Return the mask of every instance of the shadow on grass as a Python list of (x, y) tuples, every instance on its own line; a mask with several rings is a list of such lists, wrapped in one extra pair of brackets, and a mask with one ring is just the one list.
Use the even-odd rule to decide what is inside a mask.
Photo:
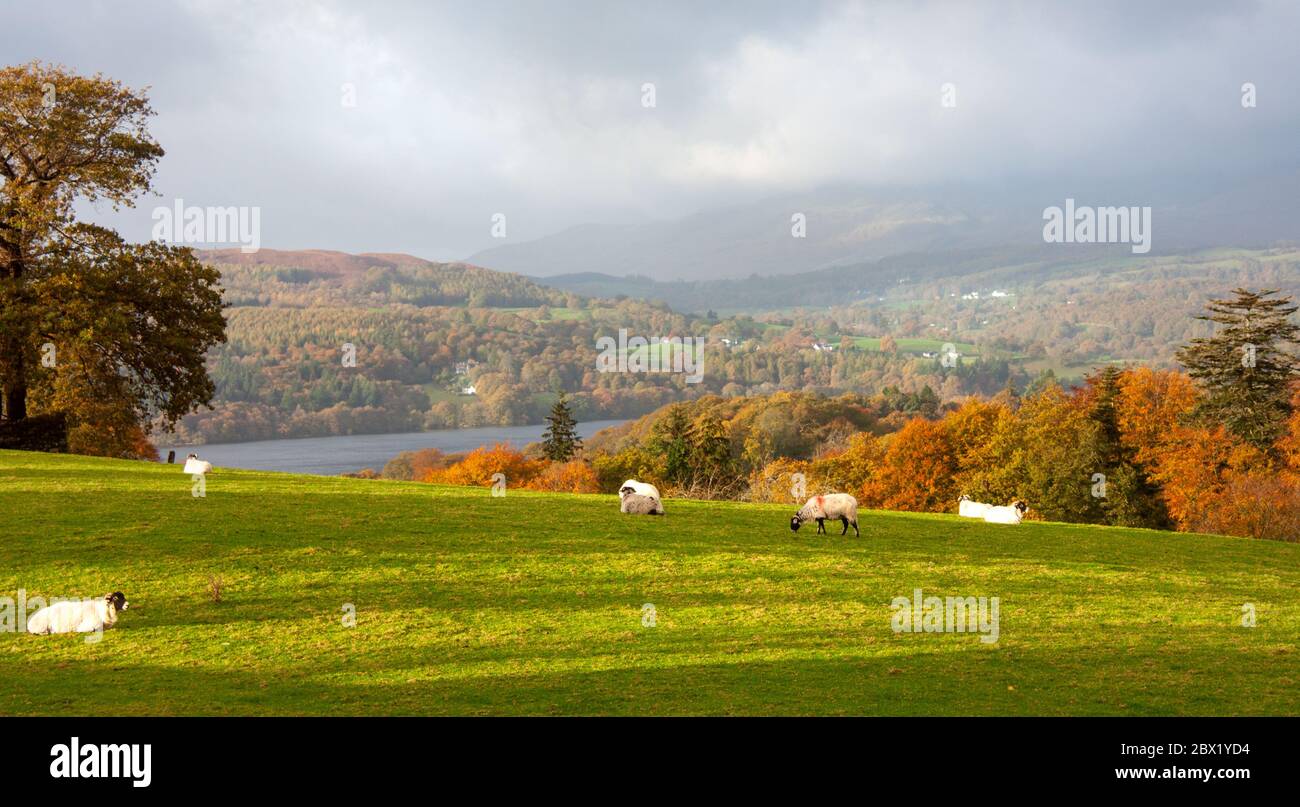
[(1029, 652), (1000, 653), (966, 650), (941, 653), (916, 652), (904, 657), (801, 658), (773, 661), (737, 657), (734, 662), (701, 662), (681, 659), (666, 667), (649, 657), (604, 670), (477, 674), (438, 679), (436, 666), (408, 669), (385, 665), (378, 670), (332, 670), (323, 676), (308, 668), (267, 671), (168, 667), (133, 658), (59, 661), (40, 671), (0, 659), (0, 674), (8, 684), (0, 697), (0, 713), (85, 715), (176, 714), (420, 715), (424, 714), (855, 715), (1296, 714), (1300, 709), (1281, 683), (1263, 672), (1233, 681), (1240, 691), (1234, 698), (1184, 688), (1188, 668), (1207, 678), (1239, 671), (1232, 660), (1169, 653), (1158, 668), (1127, 672), (1117, 666), (1125, 661), (1096, 651), (1057, 655)]

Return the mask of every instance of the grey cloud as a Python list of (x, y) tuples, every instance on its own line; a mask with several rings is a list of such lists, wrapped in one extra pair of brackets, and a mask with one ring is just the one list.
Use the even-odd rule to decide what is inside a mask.
[[(1294, 4), (1135, 4), (575, 3), (68, 3), (15, 8), (0, 40), (8, 64), (39, 58), (153, 87), (157, 136), (168, 151), (156, 183), (164, 201), (263, 207), (263, 245), (410, 252), (436, 258), (461, 257), (497, 244), (488, 236), (492, 213), (507, 213), (512, 242), (544, 236), (578, 224), (681, 217), (696, 210), (806, 191), (829, 184), (984, 187), (990, 195), (1064, 194), (1094, 188), (1188, 203), (1270, 173), (1295, 173), (1299, 55), (1293, 45), (1300, 11)], [(133, 238), (148, 238), (150, 199), (134, 212), (101, 215)], [(1259, 108), (1244, 111), (1237, 100), (1245, 80), (1258, 85)], [(648, 111), (638, 102), (643, 81), (656, 83), (658, 106)], [(355, 83), (359, 105), (349, 110), (338, 103), (343, 82)], [(940, 108), (939, 86), (956, 84), (958, 107)]]

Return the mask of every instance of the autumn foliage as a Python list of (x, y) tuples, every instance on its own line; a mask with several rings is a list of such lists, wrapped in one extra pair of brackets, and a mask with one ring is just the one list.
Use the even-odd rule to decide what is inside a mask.
[(803, 474), (807, 495), (840, 490), (853, 492), (864, 507), (953, 513), (960, 494), (998, 505), (1020, 498), (1031, 504), (1030, 518), (1208, 532), (1292, 541), (1300, 540), (1300, 391), (1296, 395), (1287, 428), (1272, 454), (1259, 449), (1219, 425), (1207, 424), (1193, 417), (1200, 394), (1190, 378), (1180, 372), (1138, 368), (1100, 373), (1079, 389), (1067, 390), (1053, 384), (1023, 399), (969, 400), (933, 419), (916, 416), (895, 432), (881, 436), (859, 431), (843, 449), (810, 459), (776, 458), (749, 477), (749, 500), (792, 503), (794, 474)]
[(504, 474), (508, 487), (524, 487), (544, 470), (546, 463), (542, 460), (529, 459), (517, 450), (504, 443), (499, 443), (490, 448), (481, 447), (471, 452), (459, 461), (444, 468), (430, 469), (421, 481), (442, 484), (473, 486), (492, 486), (495, 474)]
[(438, 464), (439, 459), (447, 459), (430, 448), (431, 455), (421, 457), (422, 451), (412, 456), (412, 465), (422, 468), (414, 478), (431, 483), (491, 487), (497, 474), (503, 474), (506, 487), (552, 492), (587, 493), (599, 492), (600, 484), (595, 471), (590, 464), (582, 460), (555, 462), (532, 458), (506, 444), (498, 444), (490, 448), (482, 447), (469, 453), (459, 460)]
[(576, 459), (565, 462), (551, 462), (538, 474), (526, 483), (525, 487), (530, 490), (571, 493), (596, 493), (600, 491), (600, 485), (596, 473), (590, 464), (583, 460)]
[[(855, 494), (864, 508), (955, 513), (959, 495), (998, 505), (1024, 499), (1033, 519), (1217, 533), (1291, 541), (1300, 540), (1300, 390), (1274, 451), (1265, 451), (1233, 434), (1228, 428), (1196, 417), (1201, 392), (1187, 375), (1167, 370), (1110, 368), (1098, 372), (1076, 389), (1050, 384), (1022, 398), (1007, 393), (990, 400), (970, 399), (900, 421), (893, 431), (888, 419), (864, 415), (858, 425), (824, 412), (805, 415), (785, 404), (807, 404), (799, 395), (740, 403), (707, 399), (692, 406), (715, 406), (711, 414), (680, 406), (664, 410), (663, 422), (648, 421), (587, 459), (558, 462), (534, 459), (506, 445), (483, 448), (457, 459), (424, 452), (402, 457), (400, 463), (418, 470), (408, 478), (451, 484), (490, 486), (494, 474), (504, 474), (510, 487), (556, 492), (613, 493), (625, 478), (643, 478), (678, 496), (690, 493), (673, 474), (674, 462), (697, 469), (704, 443), (715, 466), (730, 469), (738, 497), (757, 502), (799, 504), (809, 496), (842, 490)], [(808, 423), (821, 424), (805, 436)]]
[(943, 423), (917, 418), (910, 421), (890, 439), (884, 455), (862, 487), (860, 497), (865, 505), (897, 510), (932, 511), (944, 510), (957, 496), (954, 485), (955, 457), (948, 432)]

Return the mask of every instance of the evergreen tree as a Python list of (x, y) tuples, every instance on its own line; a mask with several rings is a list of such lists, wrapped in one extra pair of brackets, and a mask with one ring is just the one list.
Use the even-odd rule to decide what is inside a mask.
[(1090, 489), (1106, 522), (1112, 525), (1161, 529), (1169, 526), (1168, 514), (1158, 496), (1158, 488), (1135, 462), (1133, 451), (1123, 445), (1118, 420), (1117, 403), (1123, 371), (1113, 364), (1086, 379), (1095, 394), (1090, 416), (1097, 425), (1095, 455), (1100, 463), (1105, 484), (1099, 485), (1097, 480), (1092, 480)]
[(1198, 417), (1223, 424), (1240, 438), (1265, 451), (1271, 451), (1274, 443), (1284, 430), (1289, 413), (1289, 386), (1300, 370), (1296, 357), (1282, 349), (1283, 344), (1300, 342), (1300, 328), (1289, 320), (1297, 309), (1289, 297), (1273, 298), (1278, 290), (1268, 289), (1257, 292), (1237, 288), (1232, 299), (1212, 300), (1206, 309), (1211, 313), (1196, 318), (1224, 325), (1213, 337), (1195, 339), (1178, 351), (1177, 358), (1187, 368), (1189, 375), (1201, 383), (1205, 396), (1196, 411)]
[(1100, 438), (1102, 442), (1100, 455), (1107, 466), (1115, 466), (1123, 460), (1116, 404), (1118, 396), (1122, 370), (1114, 365), (1108, 365), (1099, 372), (1087, 377), (1086, 382), (1096, 391), (1091, 416), (1101, 427)]
[[(1046, 368), (1039, 373), (1027, 386), (1024, 392), (1024, 397), (1031, 397), (1036, 394), (1038, 394), (1051, 387), (1059, 387), (1060, 384), (1052, 368)], [(1009, 379), (1008, 384), (1012, 385)]]
[(657, 420), (652, 428), (649, 446), (651, 451), (665, 458), (665, 472), (668, 480), (679, 483), (684, 482), (690, 475), (690, 425), (685, 404), (678, 403), (669, 406), (664, 415)]
[(576, 430), (576, 422), (568, 405), (565, 394), (562, 390), (546, 419), (548, 426), (543, 435), (543, 454), (552, 461), (566, 462), (573, 458), (582, 448), (582, 441)]
[(691, 429), (689, 438), (691, 450), (691, 469), (694, 477), (712, 480), (715, 484), (724, 480), (732, 473), (731, 443), (726, 426), (715, 412), (707, 412), (694, 423)]

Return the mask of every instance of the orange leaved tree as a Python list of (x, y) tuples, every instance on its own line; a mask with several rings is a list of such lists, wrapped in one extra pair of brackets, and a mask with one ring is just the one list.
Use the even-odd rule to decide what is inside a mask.
[(491, 448), (481, 447), (471, 452), (463, 459), (445, 468), (429, 470), (422, 481), (443, 484), (475, 486), (492, 486), (495, 474), (503, 474), (507, 485), (513, 487), (524, 487), (543, 470), (546, 461), (529, 459), (507, 444), (499, 443)]
[(887, 440), (887, 448), (880, 464), (863, 489), (864, 504), (891, 509), (917, 511), (936, 511), (946, 509), (950, 501), (955, 499), (953, 476), (956, 464), (948, 433), (942, 423), (915, 418)]

